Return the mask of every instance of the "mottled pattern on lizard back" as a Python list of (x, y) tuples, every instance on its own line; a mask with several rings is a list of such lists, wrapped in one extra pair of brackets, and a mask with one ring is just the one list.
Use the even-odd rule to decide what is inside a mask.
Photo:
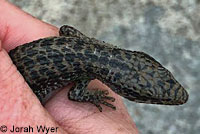
[[(96, 96), (85, 88), (84, 84), (89, 84), (87, 82), (96, 78), (100, 80), (111, 88), (116, 93), (132, 101), (140, 102), (144, 103), (176, 105), (185, 103), (188, 99), (188, 95), (185, 89), (175, 79), (171, 73), (152, 57), (142, 52), (132, 51), (118, 48), (102, 41), (87, 37), (74, 28), (68, 26), (66, 27), (61, 27), (60, 34), (63, 36), (40, 39), (23, 45), (16, 48), (9, 53), (13, 61), (16, 66), (42, 103), (45, 103), (53, 95), (52, 93), (57, 91), (68, 84), (70, 82), (78, 83), (78, 86), (74, 89), (70, 91), (69, 96), (73, 100), (93, 103), (101, 110), (99, 103), (112, 107), (112, 106), (99, 98), (103, 93), (103, 99), (114, 100), (104, 96), (108, 94), (98, 91)], [(96, 103), (96, 99), (100, 99), (97, 105)], [(86, 90), (88, 94), (84, 94)], [(81, 83), (82, 79), (85, 82)]]

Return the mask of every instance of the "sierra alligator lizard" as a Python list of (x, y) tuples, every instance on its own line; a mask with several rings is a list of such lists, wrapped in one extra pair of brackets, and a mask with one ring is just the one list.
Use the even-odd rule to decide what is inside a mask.
[(90, 81), (94, 79), (98, 79), (107, 85), (116, 93), (132, 101), (144, 103), (172, 105), (177, 105), (185, 103), (188, 99), (188, 93), (174, 77), (171, 73), (152, 57), (142, 52), (132, 51), (118, 48), (102, 41), (100, 41), (94, 38), (90, 38), (86, 36), (79, 31), (72, 27), (65, 25), (60, 28), (60, 36), (56, 37), (49, 37), (33, 41), (17, 47), (9, 52), (9, 54), (14, 63), (42, 104), (49, 100), (57, 91), (73, 81), (75, 83), (68, 93), (68, 99), (81, 102), (89, 102), (95, 105), (101, 112), (102, 110), (101, 103), (116, 110), (115, 106), (107, 101), (116, 101), (113, 97), (108, 96), (108, 91), (96, 90), (88, 90), (87, 86)]

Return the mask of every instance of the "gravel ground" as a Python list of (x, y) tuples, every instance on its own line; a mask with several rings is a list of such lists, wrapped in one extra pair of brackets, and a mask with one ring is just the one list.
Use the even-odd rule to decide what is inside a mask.
[(190, 96), (188, 103), (182, 106), (164, 106), (141, 104), (125, 101), (127, 107), (141, 134), (199, 134), (200, 130), (200, 96), (200, 69), (200, 0), (165, 0), (161, 1), (153, 0), (100, 0), (49, 0), (33, 0), (29, 1), (25, 0), (9, 0), (13, 3), (25, 11), (38, 18), (51, 24), (59, 27), (64, 24), (72, 25), (89, 36), (92, 36), (110, 43), (132, 50), (143, 51), (151, 55), (171, 71), (178, 80), (189, 92)]

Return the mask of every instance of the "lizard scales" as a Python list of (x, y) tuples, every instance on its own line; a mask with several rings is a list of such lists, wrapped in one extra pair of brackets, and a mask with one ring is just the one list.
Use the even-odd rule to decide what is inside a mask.
[(142, 52), (132, 51), (118, 48), (102, 41), (100, 41), (94, 38), (90, 38), (86, 36), (79, 31), (72, 27), (65, 25), (60, 28), (60, 36), (56, 37), (49, 37), (37, 40), (17, 47), (8, 53), (16, 66), (43, 105), (47, 101), (58, 91), (69, 83), (74, 82), (76, 83), (70, 90), (68, 94), (69, 99), (72, 100), (82, 102), (89, 102), (97, 106), (97, 107), (101, 112), (103, 108), (99, 105), (103, 104), (114, 109), (116, 107), (106, 101), (114, 101), (113, 97), (108, 96), (108, 91), (96, 90), (88, 90), (87, 86), (90, 81), (94, 79), (98, 79), (107, 85), (116, 93), (132, 101), (144, 103), (171, 105), (175, 105), (184, 104), (188, 99), (188, 93), (174, 77), (171, 73), (152, 57)]

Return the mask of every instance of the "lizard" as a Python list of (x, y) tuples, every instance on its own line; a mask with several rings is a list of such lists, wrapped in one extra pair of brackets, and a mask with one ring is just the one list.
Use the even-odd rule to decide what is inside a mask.
[(74, 82), (75, 83), (68, 93), (68, 98), (71, 100), (81, 102), (89, 102), (93, 104), (102, 112), (102, 104), (116, 110), (116, 107), (111, 102), (115, 102), (115, 98), (110, 96), (108, 91), (99, 89), (93, 90), (89, 90), (87, 86), (91, 80), (97, 79), (99, 80), (111, 88), (117, 94), (131, 101), (150, 104), (173, 105), (179, 105), (187, 102), (189, 95), (182, 85), (177, 81), (169, 70), (164, 67), (156, 60), (151, 56), (143, 52), (123, 49), (97, 39), (88, 37), (73, 27), (66, 25), (60, 26), (59, 36), (42, 38), (19, 46), (9, 52), (9, 54), (13, 62), (28, 84), (43, 105), (44, 104), (61, 89), (70, 83)]

